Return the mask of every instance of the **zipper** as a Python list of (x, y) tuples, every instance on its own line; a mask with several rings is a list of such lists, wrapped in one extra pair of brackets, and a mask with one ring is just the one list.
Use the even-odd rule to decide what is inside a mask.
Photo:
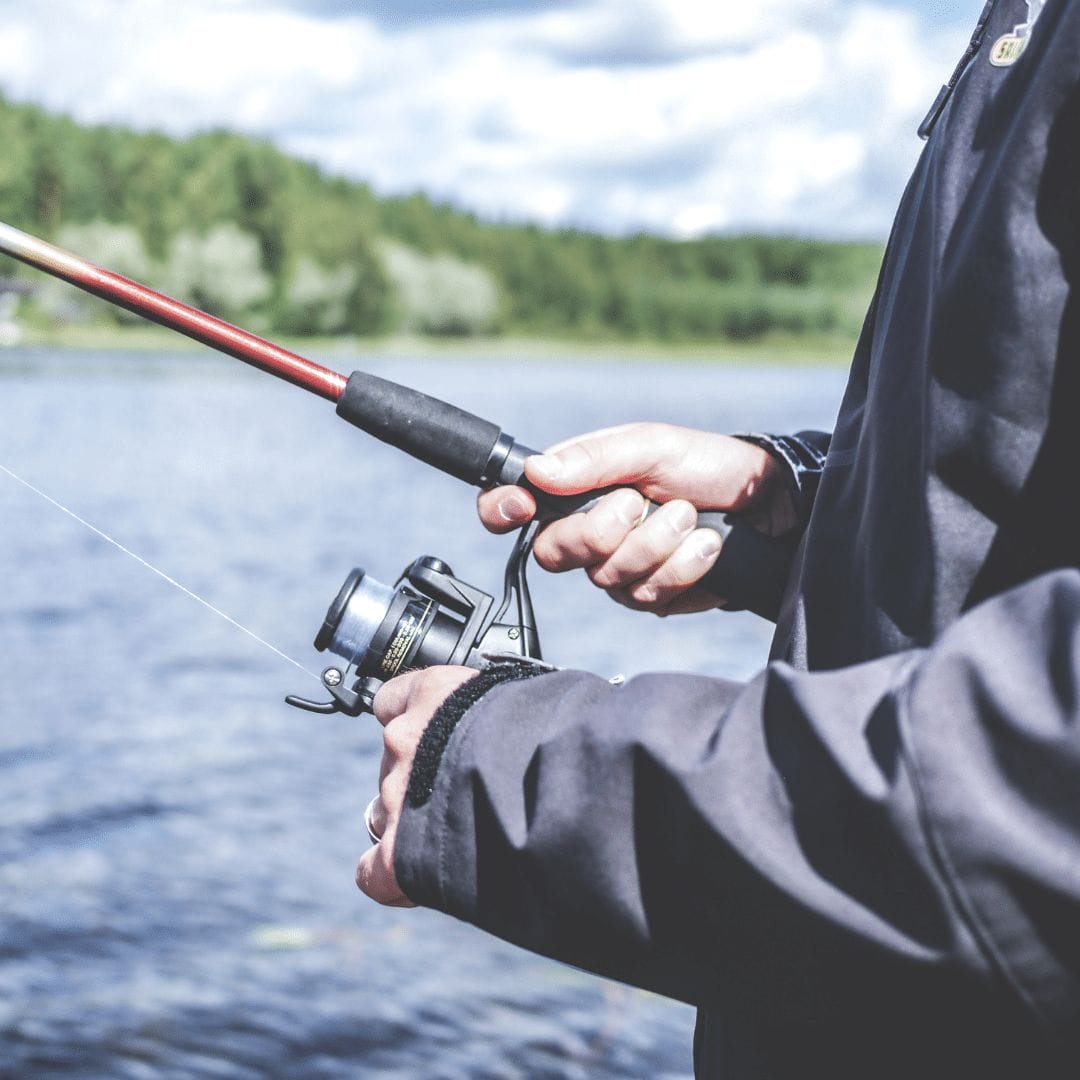
[(947, 83), (942, 86), (918, 129), (918, 136), (924, 141), (928, 139), (937, 121), (944, 110), (959, 80), (979, 50), (985, 37), (990, 19), (998, 0), (987, 0), (965, 52), (958, 63)]

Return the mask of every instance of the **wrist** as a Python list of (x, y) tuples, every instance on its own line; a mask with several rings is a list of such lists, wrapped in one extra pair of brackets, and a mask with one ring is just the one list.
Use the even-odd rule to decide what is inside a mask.
[(799, 523), (790, 482), (790, 472), (785, 461), (780, 458), (771, 446), (753, 436), (734, 436), (743, 443), (748, 459), (745, 466), (746, 486), (739, 510), (756, 529), (772, 537), (783, 535)]

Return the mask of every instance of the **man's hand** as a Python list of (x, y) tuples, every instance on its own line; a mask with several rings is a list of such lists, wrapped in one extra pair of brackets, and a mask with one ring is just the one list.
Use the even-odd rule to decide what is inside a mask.
[(376, 694), (373, 704), (374, 714), (384, 728), (384, 751), (381, 765), (379, 795), (371, 815), (372, 828), (382, 839), (361, 856), (356, 873), (357, 886), (369, 897), (387, 906), (408, 907), (415, 906), (401, 890), (396, 879), (393, 862), (395, 836), (405, 798), (417, 746), (435, 711), (450, 694), (465, 682), (479, 673), (466, 667), (438, 666), (408, 673), (390, 680)]
[[(526, 461), (525, 474), (539, 489), (556, 494), (574, 494), (615, 484), (628, 485), (601, 498), (591, 510), (552, 522), (538, 536), (533, 549), (539, 565), (554, 573), (582, 567), (594, 583), (623, 605), (660, 614), (706, 610), (724, 602), (695, 585), (717, 560), (721, 543), (715, 531), (696, 528), (696, 509), (748, 511), (757, 527), (775, 536), (796, 522), (777, 461), (762, 448), (733, 437), (656, 423), (638, 423), (594, 432), (564, 442)], [(537, 507), (531, 494), (522, 488), (506, 486), (481, 494), (477, 505), (482, 522), (492, 532), (505, 532), (529, 522)], [(664, 505), (642, 522), (646, 498)]]

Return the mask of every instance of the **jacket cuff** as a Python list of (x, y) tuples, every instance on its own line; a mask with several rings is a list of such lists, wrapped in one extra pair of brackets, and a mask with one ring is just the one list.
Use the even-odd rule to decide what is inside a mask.
[(525, 662), (508, 661), (494, 663), (454, 691), (437, 709), (422, 736), (415, 755), (406, 796), (407, 805), (412, 808), (424, 807), (433, 793), (439, 768), (451, 737), (466, 712), (490, 690), (501, 683), (526, 679), (545, 673), (550, 669)]
[(734, 437), (761, 447), (773, 456), (784, 468), (785, 481), (800, 523), (805, 526), (809, 519), (831, 439), (830, 434), (804, 430), (793, 435), (781, 435), (757, 433), (740, 433)]

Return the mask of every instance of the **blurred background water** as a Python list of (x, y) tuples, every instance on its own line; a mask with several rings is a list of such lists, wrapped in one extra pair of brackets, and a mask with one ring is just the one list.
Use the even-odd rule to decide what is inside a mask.
[[(434, 912), (384, 910), (364, 900), (351, 881), (355, 860), (366, 844), (360, 813), (376, 786), (381, 736), (374, 720), (308, 716), (283, 705), (285, 693), (320, 694), (315, 682), (0, 472), (0, 1077), (687, 1077), (693, 1010), (524, 953)], [(438, 554), (469, 582), (497, 591), (509, 540), (487, 536), (475, 519), (471, 491), (347, 427), (328, 404), (223, 358), (197, 352), (157, 355), (19, 349), (0, 353), (0, 462), (316, 672), (323, 666), (310, 641), (348, 569), (358, 564), (388, 583), (418, 554)], [(405, 382), (491, 418), (523, 441), (539, 446), (584, 430), (644, 417), (725, 430), (781, 430), (832, 425), (845, 374), (832, 368), (561, 360), (517, 362), (365, 356), (333, 360)], [(553, 576), (531, 574), (545, 654), (553, 662), (610, 674), (666, 669), (745, 678), (764, 661), (771, 627), (754, 616), (710, 614), (662, 621), (618, 609), (577, 575)]]

